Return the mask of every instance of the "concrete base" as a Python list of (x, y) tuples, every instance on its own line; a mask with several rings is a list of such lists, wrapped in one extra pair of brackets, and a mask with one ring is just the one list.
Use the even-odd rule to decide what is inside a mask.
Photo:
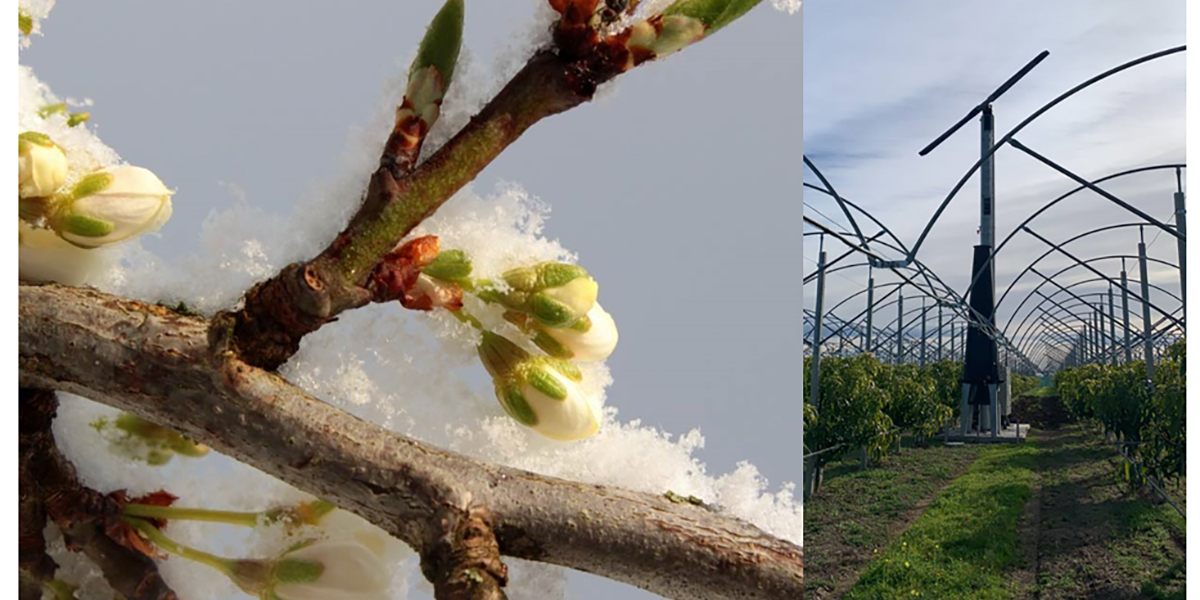
[[(993, 438), (990, 431), (981, 432), (970, 430), (964, 434), (957, 430), (952, 428), (948, 438), (948, 442), (979, 443), (1011, 443), (1024, 442), (1028, 436), (1029, 430), (1029, 424), (1014, 424), (999, 431), (997, 436)], [(1018, 440), (1018, 427), (1020, 428)]]

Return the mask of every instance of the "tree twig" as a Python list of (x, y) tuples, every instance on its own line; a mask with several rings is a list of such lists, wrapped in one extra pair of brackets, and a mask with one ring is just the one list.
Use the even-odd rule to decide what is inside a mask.
[(366, 286), (373, 270), (400, 241), (470, 181), (536, 122), (588, 102), (600, 85), (645, 62), (658, 58), (656, 51), (671, 53), (704, 37), (741, 15), (762, 0), (732, 0), (721, 10), (713, 13), (719, 2), (698, 10), (708, 17), (674, 15), (672, 23), (690, 22), (696, 29), (658, 48), (652, 40), (664, 32), (662, 15), (603, 38), (592, 22), (596, 0), (555, 0), (550, 3), (563, 16), (554, 26), (554, 44), (535, 53), (506, 85), (460, 132), (422, 164), (413, 167), (424, 131), (397, 124), (387, 141), (380, 166), (372, 176), (361, 206), (348, 225), (320, 255), (306, 262), (289, 264), (279, 274), (247, 291), (242, 309), (215, 318), (218, 327), (232, 330), (232, 348), (249, 364), (274, 371), (297, 351), (301, 339), (348, 310), (360, 307), (373, 300)]
[[(177, 595), (163, 580), (155, 564), (150, 558), (119, 543), (110, 536), (110, 520), (119, 513), (113, 500), (79, 483), (73, 467), (55, 445), (50, 427), (59, 404), (54, 392), (44, 388), (22, 388), (20, 393), (22, 505), (28, 500), (41, 505), (42, 527), (47, 516), (61, 529), (68, 548), (84, 553), (99, 567), (112, 588), (128, 600), (178, 600)], [(35, 578), (43, 582), (51, 580), (56, 566), (45, 554), (41, 528), (36, 531), (38, 543), (27, 538), (27, 530), (40, 525), (34, 521), (21, 524), (21, 564)], [(39, 549), (42, 557), (32, 556)]]
[(448, 531), (441, 523), (447, 506), (466, 511), (486, 510), (501, 554), (579, 569), (634, 585), (670, 598), (800, 598), (802, 590), (802, 552), (799, 546), (773, 537), (747, 523), (701, 506), (672, 503), (661, 496), (562, 480), (486, 463), (439, 449), (373, 425), (311, 397), (276, 374), (248, 365), (228, 349), (226, 333), (200, 318), (182, 316), (162, 308), (93, 291), (53, 285), (21, 286), (19, 293), (20, 376), (22, 385), (64, 390), (138, 414), (362, 516), (429, 557), (437, 552), (431, 542)]
[(528, 128), (541, 119), (585, 102), (591, 97), (581, 92), (579, 78), (573, 75), (570, 64), (549, 49), (536, 54), (487, 106), (441, 149), (405, 177), (397, 179), (389, 166), (382, 166), (372, 175), (363, 204), (345, 229), (316, 259), (287, 266), (275, 277), (248, 290), (242, 310), (216, 320), (224, 328), (226, 321), (232, 324), (237, 352), (250, 364), (274, 370), (298, 350), (300, 339), (333, 319), (343, 311), (365, 305), (372, 297), (365, 287), (374, 266), (414, 228), (470, 181)]

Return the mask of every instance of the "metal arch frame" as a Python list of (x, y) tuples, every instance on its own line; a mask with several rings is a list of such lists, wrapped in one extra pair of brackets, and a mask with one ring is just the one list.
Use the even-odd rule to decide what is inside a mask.
[[(1086, 231), (1057, 244), (1060, 247), (1064, 247), (1079, 240), (1090, 236), (1108, 231), (1130, 227), (1138, 227), (1144, 225), (1141, 223), (1134, 222), (1130, 223), (1113, 224), (1099, 227)], [(1013, 280), (1006, 288), (1004, 293), (997, 299), (996, 306), (999, 307), (1017, 283), (1027, 273), (1042, 260), (1055, 253), (1055, 248), (1050, 248), (1037, 258), (1026, 266)], [(1014, 234), (1028, 225), (1028, 219), (1027, 222), (1021, 224)], [(1170, 266), (1178, 268), (1175, 264)]]
[[(855, 203), (835, 193), (824, 177), (820, 176), (823, 182), (827, 185), (828, 189), (823, 189), (808, 183), (803, 183), (802, 187), (814, 190), (832, 197), (846, 211), (847, 207), (856, 210), (880, 228), (881, 234), (885, 233), (894, 241), (895, 245), (879, 242), (887, 248), (895, 250), (902, 254), (910, 253), (907, 245), (876, 217)], [(937, 288), (929, 278), (935, 279), (946, 291), (952, 297), (957, 296), (952, 288), (920, 261), (915, 259), (899, 268), (908, 268), (915, 264), (917, 268), (918, 273), (925, 277), (927, 285), (932, 289)], [(886, 267), (886, 263), (895, 261), (885, 261), (880, 257), (865, 253), (870, 260), (868, 264), (876, 268), (887, 268), (894, 270), (896, 266)], [(819, 173), (811, 160), (806, 157), (805, 164), (811, 165), (815, 172)], [(880, 234), (872, 237), (873, 242)], [(966, 302), (961, 297), (956, 300)]]
[(870, 250), (868, 242), (864, 237), (858, 225), (846, 205), (842, 200), (840, 196), (817, 167), (806, 155), (802, 155), (803, 164), (813, 172), (827, 189), (829, 193), (835, 200), (848, 220), (864, 249)]
[[(822, 344), (827, 340), (839, 335), (847, 326), (855, 326), (865, 315), (868, 309), (864, 309), (854, 316), (848, 319), (836, 316), (835, 311), (849, 301), (867, 292), (865, 288), (845, 297), (839, 302), (827, 310), (826, 315), (836, 319), (841, 322), (841, 326), (824, 336)], [(880, 311), (897, 303), (897, 299), (887, 300), (900, 289), (907, 285), (914, 285), (906, 281), (895, 281), (876, 284), (875, 290), (892, 287), (897, 288), (888, 292), (874, 302), (871, 308)], [(952, 309), (960, 309), (960, 306), (948, 303), (918, 288), (914, 288), (921, 294), (915, 298), (927, 298), (935, 301), (934, 305), (926, 307), (925, 312), (937, 307), (938, 302)], [(865, 263), (859, 263), (854, 265), (847, 265), (831, 270), (826, 266), (826, 275), (853, 267), (870, 266)], [(895, 323), (896, 319), (892, 319), (882, 327), (874, 327), (875, 330), (890, 336), (890, 325)], [(968, 321), (965, 316), (956, 311), (951, 313), (951, 320), (943, 322), (947, 325), (952, 322), (956, 322), (955, 317), (962, 317), (963, 321)], [(919, 307), (904, 313), (908, 315), (920, 310)], [(879, 347), (882, 343), (873, 345)]]
[[(918, 268), (918, 274), (924, 275), (930, 290), (925, 290), (914, 283), (912, 287), (925, 296), (941, 302), (945, 301), (936, 294), (938, 286), (933, 284), (930, 280), (930, 275), (939, 283), (952, 299), (954, 304), (951, 323), (954, 319), (954, 315), (964, 308), (961, 298), (935, 274), (919, 261), (914, 261)], [(1020, 224), (1010, 232), (991, 254), (988, 259), (989, 263), (1019, 232), (1052, 207), (1069, 197), (1089, 187), (1080, 185), (1048, 202), (1035, 211)], [(1180, 171), (1187, 166), (1183, 163), (1169, 163), (1134, 168), (1110, 174), (1095, 180), (1091, 183), (1098, 183), (1130, 175), (1162, 170), (1171, 170), (1175, 172), (1178, 179)], [(872, 215), (856, 205), (841, 197), (806, 183), (805, 186), (827, 194), (861, 212), (881, 227), (881, 231), (871, 238), (874, 240), (885, 233), (897, 242), (898, 247), (884, 242), (880, 243), (886, 247), (901, 251), (905, 250), (903, 243), (881, 222)], [(1017, 283), (1039, 263), (1056, 251), (1053, 246), (1028, 265), (1010, 283), (996, 303), (997, 309), (1015, 287)], [(1102, 226), (1077, 235), (1059, 244), (1059, 248), (1078, 240), (1098, 233), (1137, 226), (1143, 226), (1146, 222), (1134, 222)], [(826, 265), (826, 274), (863, 266), (873, 267), (878, 264), (878, 257), (867, 255), (873, 260), (863, 263), (857, 263), (853, 265), (844, 265), (835, 269), (829, 270), (830, 263)], [(843, 324), (835, 331), (829, 336), (840, 335), (849, 323), (855, 323), (866, 312), (865, 310), (848, 321), (842, 318)], [(1003, 331), (1006, 334), (1013, 321), (1020, 312), (1020, 307), (1010, 316)], [(844, 299), (830, 310), (830, 314), (850, 299), (859, 296), (865, 289)], [(1148, 260), (1166, 265), (1178, 269), (1177, 265), (1148, 256)], [(838, 262), (857, 250), (853, 246), (850, 250), (838, 257)], [(906, 281), (899, 284), (912, 283), (908, 278), (904, 277), (893, 266), (891, 270)], [(1178, 300), (1179, 298), (1155, 284), (1154, 288), (1165, 292), (1170, 296)], [(1156, 306), (1156, 310), (1164, 315), (1173, 315)], [(884, 287), (898, 284), (894, 282), (887, 284), (881, 284), (875, 287)], [(1133, 292), (1134, 299), (1140, 302), (1140, 297), (1137, 292)], [(894, 319), (884, 326), (884, 331), (896, 320)], [(895, 302), (889, 302), (877, 306), (882, 308)], [(815, 232), (807, 233), (804, 235), (822, 234), (822, 232)], [(805, 280), (811, 280), (815, 273)], [(1034, 289), (1041, 289), (1042, 283)], [(1126, 258), (1135, 258), (1129, 254)], [(1089, 263), (1094, 261), (1089, 260), (1084, 262)], [(890, 297), (890, 293), (883, 298)]]
[(1032, 113), (988, 149), (962, 177), (939, 206), (905, 259), (900, 262), (906, 265), (914, 260), (929, 233), (946, 208), (966, 183), (982, 165), (984, 161), (991, 157), (1001, 147), (1008, 143), (1021, 130), (1055, 106), (1081, 91), (1107, 78), (1144, 63), (1185, 51), (1186, 44), (1146, 55), (1116, 66), (1077, 85), (1055, 98)]
[[(1089, 182), (1060, 167), (1017, 142), (1015, 135), (1035, 120), (1061, 102), (1096, 83), (1133, 67), (1153, 60), (1185, 51), (1187, 46), (1178, 46), (1129, 61), (1091, 78), (1061, 94), (1035, 111), (1005, 135), (997, 142), (985, 147), (985, 152), (954, 187), (938, 207), (933, 216), (926, 225), (916, 243), (911, 249), (907, 249), (902, 241), (877, 219), (859, 207), (853, 205), (839, 195), (826, 177), (806, 155), (803, 163), (811, 169), (825, 187), (824, 191), (808, 183), (803, 183), (805, 187), (825, 193), (831, 196), (849, 221), (860, 244), (853, 244), (845, 238), (849, 233), (840, 235), (813, 219), (806, 217), (805, 222), (810, 223), (825, 233), (830, 233), (848, 246), (850, 250), (836, 258), (835, 263), (843, 260), (855, 251), (861, 252), (868, 258), (867, 267), (887, 268), (893, 271), (902, 281), (894, 284), (899, 291), (905, 283), (911, 284), (921, 295), (935, 300), (934, 306), (949, 305), (955, 309), (951, 316), (951, 325), (955, 320), (960, 309), (967, 309), (965, 317), (970, 323), (974, 312), (964, 301), (964, 297), (956, 293), (923, 264), (918, 264), (915, 276), (925, 279), (928, 289), (923, 289), (897, 269), (910, 267), (914, 263), (922, 245), (946, 208), (973, 174), (1004, 144), (1010, 144), (1023, 151), (1066, 176), (1079, 182), (1080, 186), (1041, 208), (1026, 219), (1022, 225), (1012, 231), (988, 258), (989, 262), (993, 260), (997, 252), (1012, 239), (1017, 231), (1025, 230), (1025, 226), (1063, 199), (1083, 189), (1090, 189), (1142, 217), (1144, 221), (1158, 226), (1177, 238), (1185, 240), (1184, 234), (1177, 228), (1173, 229), (1097, 187), (1096, 184), (1120, 176), (1166, 168), (1174, 168), (1177, 174), (1187, 165), (1159, 165), (1134, 169), (1114, 174)], [(885, 234), (894, 239), (901, 252), (907, 254), (903, 261), (886, 261), (869, 247), (871, 243), (881, 243), (876, 241)], [(1022, 307), (1018, 307), (1018, 312), (1011, 315), (1004, 331), (988, 332), (987, 336), (1003, 342), (1005, 353), (1016, 353), (1020, 359), (1031, 362), (1021, 349), (1013, 345), (1007, 338), (1006, 332)], [(868, 240), (864, 237), (860, 228), (851, 211), (851, 205), (881, 227), (881, 231)], [(843, 339), (842, 333), (849, 327), (858, 331), (857, 321), (863, 315), (861, 313), (848, 322), (832, 313), (851, 298), (857, 297), (863, 291), (859, 291), (839, 303), (835, 309), (829, 311), (829, 317), (841, 322), (837, 330), (831, 333), (830, 338), (837, 336)], [(1001, 299), (1006, 298), (1019, 280), (1037, 264), (1061, 245), (1057, 246), (1043, 238), (1053, 248), (1028, 266), (1008, 287)], [(1003, 85), (993, 96), (1001, 93), (1035, 64), (1045, 57), (1045, 52)], [(931, 145), (932, 147), (970, 119), (972, 115), (968, 114), (963, 120)], [(1169, 318), (1181, 328), (1183, 324), (1172, 316), (1179, 310), (1170, 313), (1155, 307), (1165, 318)], [(831, 270), (827, 269), (831, 264), (826, 264), (824, 275), (862, 265), (850, 265)], [(869, 306), (864, 312), (884, 308), (896, 302), (886, 302), (886, 295), (883, 304)], [(1081, 265), (1089, 265), (1093, 260), (1082, 261), (1064, 251), (1063, 253)], [(919, 311), (927, 315), (930, 307), (909, 310), (907, 314), (912, 314)], [(897, 319), (893, 319), (884, 324), (885, 332), (891, 325), (896, 324)], [(941, 298), (943, 292), (953, 300), (948, 302)], [(932, 283), (934, 278), (944, 287), (940, 291), (938, 285)], [(1041, 282), (1035, 289), (1039, 293), (1045, 282)], [(902, 336), (906, 333), (899, 329), (895, 336)], [(988, 101), (974, 109), (977, 113)], [(1111, 284), (1112, 280), (1096, 271)], [(1137, 293), (1133, 292), (1134, 299), (1141, 300)], [(940, 332), (945, 326), (944, 322), (936, 331)], [(1087, 235), (1074, 237), (1072, 241)], [(807, 277), (804, 282), (810, 281), (812, 277)], [(886, 247), (891, 244), (882, 243)], [(1153, 286), (1161, 290), (1161, 286)], [(1022, 323), (1028, 320), (1028, 315)], [(819, 345), (824, 340), (818, 340)], [(1051, 295), (1056, 296), (1058, 291)], [(1033, 235), (1038, 235), (1028, 230)]]
[[(1155, 358), (1160, 358), (1167, 347), (1175, 341), (1182, 338), (1173, 334), (1178, 328), (1169, 328), (1157, 327), (1167, 319), (1161, 318), (1152, 325), (1151, 340)], [(1135, 341), (1139, 345), (1144, 343), (1145, 337), (1143, 333), (1139, 332), (1136, 339), (1131, 339), (1131, 347)], [(1072, 351), (1067, 354), (1067, 358), (1071, 356), (1075, 349), (1077, 341), (1071, 343)], [(1111, 349), (1111, 351), (1119, 351), (1124, 349), (1119, 347)], [(1064, 362), (1061, 359), (1058, 363), (1060, 368)], [(1174, 312), (1178, 312), (1182, 309), (1178, 309)]]
[[(1038, 305), (1034, 305), (1013, 331), (1012, 335), (1013, 339), (1019, 339), (1024, 335), (1028, 335), (1028, 329), (1022, 332), (1026, 323)], [(1106, 280), (1099, 277), (1078, 281), (1066, 286), (1069, 289), (1080, 285), (1089, 284)], [(1030, 290), (1021, 304), (1022, 308), (1026, 302), (1045, 285), (1047, 281), (1043, 281)], [(1165, 293), (1177, 300), (1181, 298), (1156, 284), (1148, 283), (1149, 286)], [(1096, 261), (1117, 258), (1124, 258), (1124, 256), (1117, 255), (1115, 256), (1094, 257), (1089, 261)], [(1049, 277), (1053, 277), (1073, 268), (1078, 268), (1078, 265), (1071, 265)], [(1140, 279), (1128, 278), (1129, 283), (1141, 283)], [(1103, 294), (1107, 297), (1107, 292), (1094, 292), (1098, 294)], [(1010, 323), (1006, 326), (1005, 332), (1011, 324), (1011, 318)], [(1052, 297), (1061, 292), (1055, 292)]]
[[(1018, 343), (1023, 346), (1027, 346), (1028, 340), (1036, 337), (1039, 334), (1032, 329), (1036, 321), (1027, 327), (1028, 320), (1039, 314), (1037, 310), (1047, 310), (1041, 307), (1047, 302), (1043, 294), (1043, 300), (1032, 306), (1029, 311), (1018, 325), (1013, 334), (1013, 340), (1025, 340)], [(1082, 280), (1064, 287), (1070, 288), (1090, 284), (1101, 281), (1105, 281), (1104, 279), (1098, 277), (1090, 279)], [(1107, 291), (1102, 292), (1091, 292), (1079, 295), (1084, 297), (1093, 296), (1102, 296), (1101, 300), (1108, 295)], [(1148, 284), (1152, 287), (1169, 294), (1170, 292), (1154, 284)], [(1032, 297), (1033, 295), (1045, 282), (1044, 282), (1031, 291), (1028, 297)], [(1141, 336), (1140, 330), (1135, 330), (1131, 328), (1130, 331), (1132, 335), (1136, 331), (1138, 336)], [(1140, 280), (1130, 279), (1130, 282), (1140, 283)], [(1062, 292), (1059, 291), (1049, 295), (1052, 297)], [(1122, 324), (1120, 329), (1124, 330), (1124, 325)]]
[[(1151, 342), (1167, 337), (1180, 329), (1176, 327), (1162, 327), (1162, 323), (1168, 320), (1164, 317), (1151, 324)], [(1058, 322), (1068, 329), (1073, 329), (1053, 311), (1043, 306), (1050, 299), (1043, 296), (1043, 300), (1033, 307), (1030, 311), (1038, 313), (1038, 319), (1044, 319), (1046, 315), (1059, 320)], [(1143, 330), (1131, 330), (1131, 349), (1144, 342), (1146, 334)], [(1029, 340), (1034, 339), (1036, 344), (1038, 340), (1043, 339), (1038, 335), (1046, 332), (1040, 330), (1039, 334), (1028, 333), (1024, 335), (1022, 344), (1027, 348), (1029, 353), (1033, 353)], [(1104, 353), (1104, 359), (1125, 349), (1123, 344), (1114, 344), (1108, 346)], [(1077, 302), (1064, 307), (1055, 307), (1058, 311), (1083, 307), (1094, 308), (1091, 304), (1086, 302)], [(1085, 326), (1087, 324), (1077, 315), (1067, 310), (1066, 313), (1077, 319)], [(1106, 296), (1108, 292), (1095, 292), (1083, 295), (1102, 295)], [(1160, 355), (1162, 348), (1156, 346), (1156, 356)], [(1173, 312), (1178, 313), (1182, 311), (1182, 305)], [(1037, 322), (1035, 318), (1035, 323), (1030, 325), (1031, 329)], [(1182, 336), (1175, 336), (1175, 340)], [(1070, 344), (1075, 345), (1077, 340)]]
[[(990, 264), (994, 261), (995, 257), (1014, 237), (1034, 220), (1055, 205), (1078, 192), (1089, 189), (1086, 185), (1081, 185), (1048, 202), (1037, 210), (1015, 227), (997, 246), (989, 256), (984, 265)], [(1175, 171), (1178, 180), (1179, 172), (1187, 167), (1186, 163), (1168, 163), (1135, 168), (1113, 173), (1088, 182), (1093, 186), (1110, 180), (1130, 175), (1165, 169), (1171, 169)], [(967, 286), (968, 290), (975, 284), (974, 277)], [(1134, 222), (1139, 225), (1144, 224), (1140, 222)], [(998, 299), (996, 307), (1001, 303)]]
[[(1073, 305), (1065, 306), (1061, 308), (1055, 307), (1055, 311), (1039, 306), (1039, 325), (1057, 324), (1070, 331), (1073, 335), (1067, 335), (1065, 331), (1051, 329), (1032, 339), (1029, 347), (1031, 352), (1036, 347), (1050, 338), (1071, 347), (1079, 343), (1080, 336), (1086, 336), (1089, 324), (1085, 318), (1073, 312), (1079, 308), (1086, 310), (1091, 306), (1083, 302), (1077, 302)], [(1108, 361), (1108, 356), (1120, 352), (1123, 347), (1116, 344), (1104, 344), (1104, 359)], [(1074, 318), (1072, 322), (1067, 322), (1066, 317)], [(1073, 323), (1079, 326), (1072, 326)]]
[[(1045, 294), (1040, 293), (1040, 289), (1046, 282), (1044, 281), (1028, 294), (1022, 305), (1036, 293), (1044, 299), (1034, 305), (1022, 320), (1014, 334), (1014, 339), (1021, 340), (1026, 340), (1030, 337), (1036, 335), (1031, 329), (1032, 326), (1026, 328), (1026, 323), (1029, 319), (1048, 299)], [(1154, 325), (1153, 323), (1151, 328), (1165, 330), (1183, 329), (1179, 326), (1162, 328), (1161, 323), (1169, 318), (1165, 316), (1158, 320)], [(1106, 281), (1102, 278), (1093, 278), (1093, 279), (1076, 282), (1067, 287), (1075, 287), (1079, 285), (1094, 283), (1098, 281)], [(1130, 328), (1131, 338), (1135, 336), (1139, 339), (1144, 339), (1144, 334), (1137, 330)], [(1157, 285), (1151, 284), (1147, 285), (1160, 290), (1169, 295), (1177, 299), (1178, 297)], [(1107, 298), (1107, 291), (1103, 292), (1094, 292), (1086, 295), (1101, 295)], [(1171, 315), (1182, 312), (1182, 304), (1172, 312)], [(1101, 260), (1115, 258), (1113, 257), (1096, 257), (1092, 260)], [(1072, 265), (1063, 269), (1060, 273), (1067, 270), (1078, 267), (1078, 265)], [(1123, 349), (1124, 344), (1119, 344), (1115, 347)], [(1141, 284), (1140, 280), (1130, 279), (1127, 281), (1134, 281)], [(1110, 328), (1115, 329), (1115, 322)], [(1106, 337), (1110, 336), (1101, 331)], [(1121, 327), (1124, 332), (1124, 324)], [(1022, 347), (1028, 347), (1025, 343)]]
[[(1061, 269), (1054, 274), (1050, 276), (1052, 278), (1062, 274), (1069, 270), (1076, 268), (1084, 268), (1092, 263), (1104, 260), (1129, 259), (1138, 260), (1137, 255), (1118, 254), (1092, 257), (1085, 260), (1081, 260)], [(1028, 298), (1030, 294), (1026, 294), (1026, 296), (1010, 316), (1004, 328), (1005, 333), (1006, 332)], [(1147, 257), (1147, 261), (1161, 264), (1178, 269), (1177, 265), (1161, 259)], [(1172, 298), (1178, 301), (1182, 301), (1180, 297), (1154, 284), (1147, 284), (1164, 291)], [(1144, 301), (1139, 294), (1135, 295), (1131, 293), (1129, 298), (1140, 303)], [(1097, 278), (1113, 283), (1107, 276)], [(1040, 287), (1046, 283), (1043, 281), (1032, 289), (1040, 289)], [(1147, 302), (1152, 308), (1157, 306), (1153, 303)], [(1167, 314), (1163, 309), (1159, 308), (1160, 313)], [(1132, 278), (1128, 278), (1129, 281), (1136, 281)]]
[[(1084, 327), (1089, 327), (1087, 320), (1074, 311), (1080, 308), (1088, 310), (1095, 310), (1094, 305), (1086, 301), (1076, 301), (1072, 303), (1055, 303), (1051, 298), (1044, 296), (1044, 300), (1035, 307), (1039, 318), (1046, 318), (1061, 319), (1063, 315), (1071, 316)], [(1037, 340), (1042, 332), (1032, 333), (1023, 338), (1022, 344), (1028, 345), (1031, 340)], [(1055, 320), (1059, 324), (1069, 328), (1069, 323), (1065, 320)], [(1043, 305), (1048, 302), (1054, 305), (1052, 310)], [(1114, 343), (1117, 341), (1112, 339), (1110, 343)], [(1108, 337), (1105, 333), (1100, 333)]]
[[(978, 315), (958, 294), (930, 269), (917, 260), (909, 265), (901, 266), (886, 265), (882, 268), (887, 268), (904, 281), (931, 298), (938, 299), (937, 295), (925, 290), (909, 277), (902, 273), (900, 269), (910, 268), (912, 264), (917, 264), (917, 274), (926, 278), (932, 291), (938, 288), (930, 281), (930, 277), (940, 284), (952, 300), (946, 303), (962, 310), (967, 318), (975, 317), (975, 321), (984, 334), (1000, 343), (1006, 350), (1017, 351), (1008, 340), (1004, 340), (1000, 331)], [(877, 261), (882, 261), (882, 257), (870, 250), (853, 243), (843, 234), (805, 214), (802, 221), (815, 227), (820, 231), (803, 235), (824, 233), (830, 235), (847, 246)], [(1031, 366), (1032, 362), (1026, 357), (1019, 357)]]
[[(1104, 278), (1108, 278), (1108, 275), (1103, 274), (1097, 269), (1071, 253), (1065, 250), (1061, 244), (1056, 244), (1026, 226), (1024, 230), (1035, 238), (1041, 241), (1079, 265)], [(1173, 313), (1169, 313), (1148, 299), (1141, 298), (1141, 294), (1127, 289), (1125, 293), (1133, 295), (1154, 310), (1167, 317), (1180, 327), (1184, 326), (1183, 322), (1173, 316)], [(1144, 247), (1144, 241), (1139, 243), (1139, 248)], [(1116, 282), (1110, 280), (1111, 284)], [(1139, 262), (1141, 258), (1139, 255)]]

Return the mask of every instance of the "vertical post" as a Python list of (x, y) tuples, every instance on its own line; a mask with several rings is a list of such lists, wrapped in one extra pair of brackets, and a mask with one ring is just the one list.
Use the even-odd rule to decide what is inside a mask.
[(999, 400), (997, 396), (998, 383), (988, 383), (988, 390), (990, 402), (989, 409), (991, 417), (989, 421), (991, 436), (994, 439), (998, 437), (1000, 426), (1000, 413)]
[(897, 304), (898, 308), (897, 330), (896, 343), (896, 357), (894, 362), (898, 365), (903, 363), (903, 355), (904, 347), (903, 343), (904, 327), (903, 296), (902, 287), (899, 291), (899, 295)]
[(1081, 337), (1081, 341), (1083, 348), (1082, 359), (1085, 364), (1090, 362), (1092, 353), (1091, 331), (1088, 323), (1085, 318), (1082, 322)]
[(1182, 189), (1181, 169), (1176, 168), (1177, 184), (1177, 191), (1174, 195), (1176, 226), (1177, 230), (1181, 237), (1177, 238), (1177, 246), (1180, 282), (1180, 295), (1183, 305), (1184, 324), (1186, 321), (1186, 220), (1185, 195)]
[[(980, 229), (980, 245), (993, 247), (995, 230), (994, 210), (995, 188), (995, 153), (991, 153), (983, 162), (980, 171), (981, 194)], [(994, 136), (995, 128), (992, 108), (989, 104), (982, 109), (981, 124), (981, 154), (987, 154), (994, 144)], [(992, 273), (996, 272), (993, 265)]]
[(1108, 289), (1108, 320), (1110, 328), (1111, 360), (1111, 365), (1116, 366), (1118, 362), (1118, 350), (1116, 346), (1117, 341), (1115, 327), (1114, 295), (1111, 282)]
[(1144, 229), (1142, 229), (1142, 238), (1138, 245), (1143, 317), (1144, 356), (1147, 379), (1152, 380), (1154, 376), (1153, 335), (1150, 311), (1150, 291), (1148, 281), (1148, 274), (1146, 248), (1144, 240)]
[(965, 437), (971, 424), (971, 412), (969, 402), (968, 404), (971, 385), (967, 383), (962, 383), (962, 398), (960, 406), (960, 434)]
[(1129, 309), (1128, 286), (1127, 272), (1125, 268), (1124, 259), (1122, 259), (1122, 269), (1120, 274), (1121, 280), (1121, 290), (1123, 310), (1124, 346), (1125, 364), (1132, 362), (1132, 349), (1130, 323)]
[(815, 300), (815, 321), (813, 330), (810, 393), (810, 402), (819, 413), (820, 409), (820, 366), (823, 314), (826, 254), (823, 248), (823, 234), (820, 238), (820, 247), (818, 264), (817, 293)]
[(873, 330), (874, 294), (874, 288), (873, 267), (869, 266), (869, 275), (867, 293), (866, 335), (864, 348), (866, 352), (873, 352), (872, 346)]
[(938, 303), (938, 319), (937, 342), (937, 361), (940, 362), (943, 360), (943, 307), (940, 300)]
[(925, 367), (927, 360), (927, 330), (926, 325), (927, 321), (926, 316), (926, 303), (924, 295), (922, 299), (921, 326), (920, 366)]

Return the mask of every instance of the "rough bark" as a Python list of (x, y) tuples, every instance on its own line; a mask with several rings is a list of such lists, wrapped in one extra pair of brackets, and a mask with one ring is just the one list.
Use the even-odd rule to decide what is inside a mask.
[[(56, 404), (47, 404), (43, 396), (49, 395), (53, 401), (53, 392), (22, 388), (19, 395), (19, 494), (18, 553), (19, 567), (35, 581), (47, 581), (53, 578), (58, 566), (47, 553), (43, 532), (47, 522), (44, 495), (40, 488), (36, 469), (39, 457), (45, 454), (54, 443), (50, 431)], [(37, 593), (40, 598), (40, 588)]]
[[(68, 548), (84, 553), (98, 566), (113, 589), (129, 600), (179, 600), (174, 591), (163, 581), (154, 562), (148, 557), (123, 545), (112, 537), (112, 520), (117, 518), (118, 508), (112, 500), (80, 483), (73, 466), (57, 449), (50, 426), (56, 413), (58, 403), (54, 392), (44, 389), (30, 389), (22, 387), (19, 398), (21, 460), (20, 465), (22, 520), (20, 527), (20, 560), (22, 568), (38, 581), (50, 581), (57, 567), (45, 552), (43, 530), (47, 516), (62, 530)], [(32, 505), (38, 508), (27, 512)]]
[(390, 432), (313, 398), (276, 374), (247, 365), (228, 346), (231, 323), (179, 315), (160, 307), (74, 287), (21, 285), (19, 295), (20, 385), (62, 390), (96, 400), (177, 429), (189, 437), (358, 514), (412, 546), (427, 560), (435, 560), (436, 540), (451, 530), (468, 537), (461, 527), (446, 528), (446, 514), (471, 517), (486, 513), (501, 554), (566, 566), (625, 582), (670, 598), (800, 598), (802, 587), (802, 548), (717, 511), (623, 489), (572, 482), (481, 462)]

